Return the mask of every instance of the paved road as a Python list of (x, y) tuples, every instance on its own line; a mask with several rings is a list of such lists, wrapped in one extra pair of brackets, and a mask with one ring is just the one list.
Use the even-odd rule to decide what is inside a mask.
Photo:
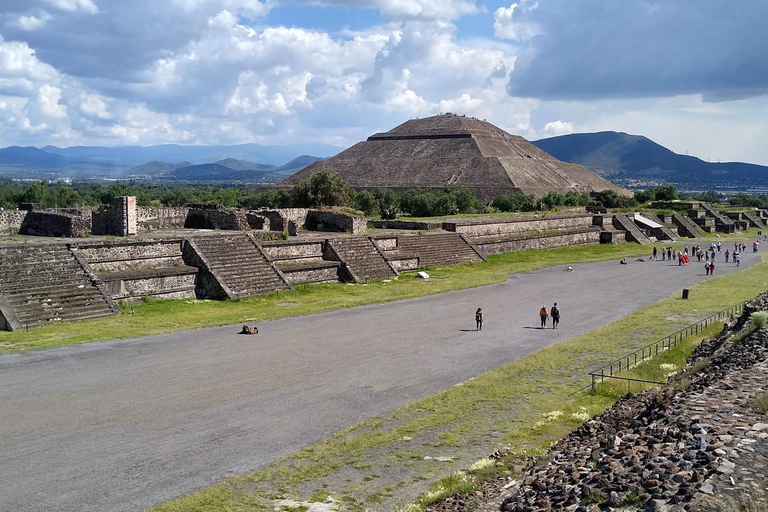
[[(679, 267), (663, 262), (634, 263), (623, 267), (614, 262), (578, 265), (572, 274), (560, 267), (516, 275), (503, 284), (405, 301), (264, 322), (259, 337), (237, 336), (239, 325), (49, 350), (0, 357), (0, 511), (136, 511), (276, 460), (356, 422), (420, 399), (536, 350), (599, 327), (705, 278), (702, 265)], [(537, 326), (539, 306), (558, 301), (564, 318), (558, 331), (525, 328)], [(486, 321), (483, 333), (474, 332), (474, 310), (482, 306)], [(758, 261), (755, 255), (745, 254), (742, 269)], [(719, 264), (717, 274), (735, 271), (732, 265)]]

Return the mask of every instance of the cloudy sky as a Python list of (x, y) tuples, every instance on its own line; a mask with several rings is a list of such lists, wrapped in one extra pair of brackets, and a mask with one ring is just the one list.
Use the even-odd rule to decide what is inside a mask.
[(0, 145), (118, 145), (322, 142), (344, 147), (415, 117), (452, 112), (484, 118), (511, 132), (532, 139), (574, 132), (613, 130), (645, 135), (672, 149), (714, 161), (737, 160), (768, 164), (768, 3), (764, 0), (579, 0), (493, 0), (0, 0)]

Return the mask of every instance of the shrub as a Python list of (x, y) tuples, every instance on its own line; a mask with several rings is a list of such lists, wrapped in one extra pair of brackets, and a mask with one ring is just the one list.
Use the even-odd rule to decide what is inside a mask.
[(750, 318), (753, 325), (756, 329), (761, 329), (765, 326), (768, 321), (768, 312), (762, 311), (758, 311), (751, 314)]
[(349, 204), (351, 191), (347, 183), (340, 177), (330, 170), (322, 170), (309, 178), (298, 183), (293, 190), (297, 205), (305, 207), (340, 206), (345, 206)]
[(498, 196), (493, 202), (492, 206), (504, 212), (529, 211), (535, 211), (536, 209), (537, 202), (533, 196), (523, 193), (517, 193), (515, 194)]

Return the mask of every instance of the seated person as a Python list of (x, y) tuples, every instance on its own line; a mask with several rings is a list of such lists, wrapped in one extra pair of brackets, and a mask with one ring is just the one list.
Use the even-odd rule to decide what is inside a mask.
[(251, 329), (246, 323), (242, 328), (241, 334), (249, 334), (251, 333)]
[(628, 264), (625, 257), (620, 260), (620, 264), (625, 265), (627, 265)]

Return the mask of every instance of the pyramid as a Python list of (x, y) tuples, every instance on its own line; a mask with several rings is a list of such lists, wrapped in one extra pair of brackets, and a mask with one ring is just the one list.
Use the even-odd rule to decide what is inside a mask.
[(453, 114), (446, 114), (427, 118), (410, 120), (385, 133), (378, 133), (325, 161), (316, 162), (281, 182), (279, 186), (292, 186), (322, 170), (329, 169), (345, 179), (352, 188), (374, 190), (380, 187), (387, 187), (399, 191), (410, 189), (438, 189), (448, 186), (472, 189), (481, 200), (489, 201), (500, 195), (521, 192), (540, 197), (551, 191), (562, 192), (590, 192), (611, 189), (622, 195), (630, 195), (630, 192), (613, 184), (580, 165), (561, 162), (521, 137), (512, 135), (485, 121)]

